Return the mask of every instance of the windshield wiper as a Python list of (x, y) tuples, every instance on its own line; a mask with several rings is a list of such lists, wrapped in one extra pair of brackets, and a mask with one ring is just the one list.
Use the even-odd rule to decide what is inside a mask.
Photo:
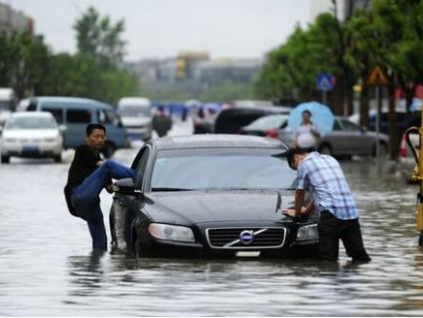
[(193, 189), (178, 188), (164, 187), (156, 187), (151, 189), (153, 190), (151, 191), (170, 191), (168, 192), (177, 191), (193, 191)]

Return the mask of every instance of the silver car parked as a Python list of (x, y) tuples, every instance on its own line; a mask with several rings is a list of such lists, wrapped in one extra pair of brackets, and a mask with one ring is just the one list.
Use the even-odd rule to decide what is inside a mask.
[[(332, 132), (324, 136), (319, 140), (317, 148), (319, 152), (339, 157), (356, 155), (365, 156), (374, 156), (376, 153), (376, 133), (367, 131), (361, 127), (353, 123), (346, 118), (342, 117), (336, 117)], [(279, 139), (289, 146), (293, 145), (294, 134), (287, 125), (288, 115), (271, 115), (258, 119), (242, 129), (241, 133), (249, 135), (265, 136)], [(383, 133), (379, 134), (380, 156), (383, 157), (387, 155), (388, 151), (388, 136)]]

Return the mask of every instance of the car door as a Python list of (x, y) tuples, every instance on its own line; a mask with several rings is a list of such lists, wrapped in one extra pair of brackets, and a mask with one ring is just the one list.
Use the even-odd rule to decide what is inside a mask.
[(336, 118), (334, 122), (333, 130), (329, 134), (325, 135), (320, 139), (318, 149), (321, 150), (325, 147), (331, 148), (328, 150), (334, 155), (343, 155), (344, 153), (345, 133), (339, 119)]
[(369, 136), (367, 136), (362, 128), (346, 119), (340, 119), (341, 123), (343, 127), (343, 131), (345, 132), (345, 136), (344, 149), (347, 154), (363, 155), (367, 155), (371, 153), (371, 144), (368, 142), (374, 143), (374, 140), (369, 140)]
[(118, 148), (125, 148), (127, 141), (126, 137), (127, 137), (126, 129), (122, 125), (118, 116), (114, 110), (110, 109), (100, 109), (96, 111), (97, 121), (105, 126), (107, 131), (107, 137), (112, 144)]
[[(129, 250), (132, 246), (132, 233), (133, 223), (143, 197), (136, 194), (127, 194), (116, 192), (115, 193), (110, 213), (110, 225), (113, 241), (118, 246), (123, 246), (125, 243)], [(139, 153), (133, 163), (131, 168), (136, 170), (136, 174), (134, 180), (134, 188), (138, 191), (143, 191), (144, 187), (145, 175), (147, 165), (151, 151), (149, 146), (145, 146)]]
[(65, 147), (68, 148), (75, 148), (80, 145), (85, 143), (85, 131), (88, 124), (92, 122), (92, 111), (89, 109), (67, 108), (66, 111), (66, 125), (67, 129), (64, 133), (66, 142)]

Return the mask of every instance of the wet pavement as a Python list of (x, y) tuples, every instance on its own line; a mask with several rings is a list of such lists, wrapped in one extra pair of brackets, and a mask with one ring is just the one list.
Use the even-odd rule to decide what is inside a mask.
[[(66, 209), (62, 191), (70, 163), (56, 164), (47, 160), (12, 160), (11, 165), (0, 165), (0, 301), (0, 316), (219, 316), (334, 316), (423, 316), (423, 251), (417, 247), (417, 234), (414, 230), (414, 210), (417, 187), (405, 184), (389, 163), (380, 168), (374, 160), (357, 160), (342, 163), (360, 210), (362, 230), (367, 250), (373, 259), (371, 263), (359, 265), (351, 264), (341, 247), (341, 258), (338, 264), (327, 264), (312, 260), (260, 260), (254, 259), (216, 260), (185, 260), (145, 259), (138, 262), (128, 255), (108, 252), (103, 254), (91, 252), (89, 234), (84, 222), (71, 216)], [(119, 151), (115, 160), (129, 164), (135, 156), (136, 149)], [(106, 219), (112, 198), (104, 192), (101, 197)], [(69, 162), (72, 152), (66, 152), (63, 157)]]

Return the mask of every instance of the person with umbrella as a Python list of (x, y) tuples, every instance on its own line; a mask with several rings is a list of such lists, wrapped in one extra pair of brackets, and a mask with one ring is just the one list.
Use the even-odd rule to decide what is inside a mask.
[(331, 132), (334, 124), (335, 118), (330, 108), (318, 102), (313, 101), (300, 104), (290, 112), (288, 120), (288, 126), (295, 134), (293, 144), (293, 148), (302, 148), (311, 150), (315, 150), (317, 147), (319, 138)]
[(313, 124), (310, 119), (313, 116), (309, 110), (304, 110), (302, 113), (302, 122), (298, 128), (295, 134), (294, 142), (293, 147), (296, 148), (300, 148), (312, 150), (315, 150), (317, 145), (318, 139), (320, 138), (320, 134), (317, 128)]

